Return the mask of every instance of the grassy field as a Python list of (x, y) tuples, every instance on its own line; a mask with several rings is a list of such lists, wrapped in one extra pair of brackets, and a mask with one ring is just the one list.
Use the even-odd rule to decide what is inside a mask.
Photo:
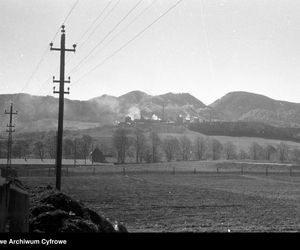
[[(271, 145), (276, 147), (281, 142), (283, 142), (291, 148), (300, 148), (300, 143), (295, 142), (291, 141), (285, 141), (274, 139), (269, 139), (254, 137), (242, 137), (220, 136), (209, 136), (186, 129), (188, 128), (177, 126), (164, 126), (161, 125), (157, 126), (153, 126), (152, 129), (158, 133), (161, 139), (163, 139), (169, 136), (179, 138), (185, 135), (193, 142), (197, 137), (214, 138), (218, 140), (223, 144), (227, 142), (232, 142), (236, 146), (238, 150), (242, 149), (243, 150), (248, 151), (250, 146), (253, 142), (257, 142), (259, 145), (264, 146)], [(112, 143), (111, 140), (114, 130), (113, 126), (106, 126), (102, 127), (91, 129), (81, 131), (82, 135), (87, 134), (94, 138), (94, 139), (100, 143), (103, 143), (111, 146)], [(74, 136), (79, 132), (72, 132), (71, 134)], [(149, 132), (145, 134), (149, 137)]]
[(182, 134), (176, 133), (178, 134), (172, 133), (164, 133), (159, 135), (163, 138), (164, 138), (169, 135), (173, 136), (178, 138), (183, 135), (187, 136), (192, 141), (199, 136), (201, 137), (201, 136), (209, 138), (214, 138), (218, 140), (223, 144), (227, 142), (231, 142), (236, 146), (238, 150), (242, 149), (243, 150), (248, 151), (250, 146), (253, 142), (255, 142), (262, 146), (264, 146), (271, 145), (276, 147), (281, 142), (283, 142), (291, 148), (300, 148), (300, 143), (295, 142), (291, 141), (285, 141), (274, 139), (269, 139), (254, 137), (242, 137), (220, 136), (207, 136), (203, 134), (188, 130), (185, 130)]
[[(214, 163), (208, 163), (190, 162), (192, 163), (176, 163), (176, 174), (171, 171), (174, 165), (154, 164), (148, 167), (136, 165), (116, 166), (114, 170), (106, 168), (96, 170), (95, 175), (91, 174), (91, 169), (83, 170), (79, 168), (74, 172), (70, 171), (68, 176), (63, 176), (62, 183), (62, 190), (77, 199), (81, 200), (107, 217), (123, 222), (130, 232), (180, 232), (184, 231), (201, 232), (254, 232), (269, 231), (273, 232), (282, 231), (286, 232), (295, 231), (300, 231), (300, 174), (291, 176), (286, 172), (278, 172), (270, 166), (270, 171), (267, 176), (263, 172), (247, 172), (242, 174), (238, 172), (222, 172), (216, 173)], [(50, 184), (54, 186), (55, 180), (53, 176), (45, 177), (22, 177), (21, 179), (27, 186), (44, 185)], [(182, 169), (191, 171), (180, 171), (180, 164)], [(192, 171), (198, 165), (196, 173)], [(230, 168), (227, 163), (224, 167)], [(124, 175), (124, 166), (126, 171)]]

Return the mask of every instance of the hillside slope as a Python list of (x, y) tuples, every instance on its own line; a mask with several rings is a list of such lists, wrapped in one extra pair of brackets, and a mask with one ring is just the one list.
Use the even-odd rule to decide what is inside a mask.
[(224, 114), (223, 119), (229, 121), (238, 121), (236, 120), (248, 121), (263, 122), (275, 126), (296, 127), (300, 127), (300, 104), (277, 100), (275, 100), (265, 96), (246, 92), (230, 92), (210, 105), (215, 111)]
[[(85, 101), (73, 100), (65, 99), (64, 116), (64, 126), (68, 129), (84, 129), (113, 124), (117, 121), (124, 121), (125, 116), (129, 116), (133, 119), (146, 118), (150, 118), (154, 115), (159, 118), (167, 120), (168, 119), (175, 121), (179, 115), (186, 117), (197, 117), (201, 120), (226, 121), (239, 121), (260, 122), (275, 126), (286, 127), (300, 127), (300, 104), (275, 100), (265, 96), (246, 92), (233, 92), (229, 93), (208, 106), (190, 94), (188, 93), (168, 93), (161, 95), (153, 96), (140, 91), (132, 91), (118, 97), (108, 95), (104, 95)], [(22, 132), (29, 131), (41, 131), (45, 130), (56, 129), (58, 112), (58, 99), (51, 96), (34, 96), (27, 94), (8, 94), (4, 95), (0, 95), (0, 110), (7, 110), (12, 100), (14, 104), (14, 109), (18, 110), (18, 115), (15, 121), (17, 130)], [(4, 134), (8, 118), (2, 113), (1, 123), (2, 131)]]
[[(138, 119), (142, 116), (150, 118), (154, 114), (161, 118), (165, 112), (166, 117), (174, 119), (180, 114), (185, 115), (192, 113), (197, 116), (197, 109), (201, 107), (206, 107), (203, 103), (191, 95), (186, 93), (182, 94), (176, 94), (170, 93), (158, 96), (152, 96), (140, 91), (133, 91), (118, 97), (105, 95), (85, 101), (73, 100), (65, 99), (64, 112), (64, 126), (68, 129), (82, 129), (114, 124), (115, 121), (124, 121), (125, 116), (130, 116)], [(10, 94), (6, 95), (0, 95), (0, 109), (3, 110), (7, 109), (13, 100), (14, 109), (18, 110), (17, 123), (15, 119), (17, 130), (21, 132), (32, 131), (41, 131), (45, 130), (56, 129), (58, 112), (58, 99), (51, 96), (34, 96), (27, 94)], [(6, 117), (2, 114), (1, 125), (4, 129), (8, 120)]]

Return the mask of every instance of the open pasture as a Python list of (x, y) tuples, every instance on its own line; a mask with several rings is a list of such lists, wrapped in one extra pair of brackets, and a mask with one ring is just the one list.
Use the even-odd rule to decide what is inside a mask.
[[(146, 165), (123, 165), (113, 167), (115, 171), (106, 171), (108, 167), (100, 170), (93, 174), (85, 172), (69, 172), (68, 176), (64, 175), (62, 179), (62, 190), (77, 199), (81, 200), (99, 212), (110, 218), (123, 222), (130, 232), (181, 232), (186, 231), (197, 232), (257, 232), (300, 231), (300, 175), (296, 174), (290, 175), (286, 172), (271, 172), (267, 175), (255, 172), (247, 172), (241, 173), (237, 171), (216, 173), (216, 163), (199, 164), (196, 172), (192, 171), (196, 167), (196, 162), (186, 163), (176, 163), (148, 165), (146, 170)], [(55, 184), (55, 177), (45, 175), (40, 177), (32, 176), (20, 178), (28, 186)], [(183, 168), (188, 166), (190, 171), (184, 171), (170, 172), (174, 165), (179, 169), (179, 164)], [(169, 171), (149, 171), (150, 167), (157, 170), (165, 168)], [(136, 170), (137, 167), (146, 171)], [(127, 169), (125, 174), (123, 168)]]
[[(271, 139), (256, 137), (235, 137), (231, 136), (211, 135), (206, 135), (198, 132), (192, 131), (188, 129), (183, 126), (176, 126), (156, 124), (151, 128), (156, 132), (162, 140), (168, 137), (174, 137), (179, 139), (184, 135), (192, 141), (195, 141), (199, 137), (210, 139), (217, 139), (223, 144), (230, 142), (234, 144), (238, 150), (243, 150), (248, 152), (251, 144), (255, 142), (264, 147), (270, 145), (276, 147), (282, 142), (284, 143), (291, 149), (297, 148), (299, 150), (300, 146), (298, 142), (288, 141), (276, 139)], [(92, 129), (82, 130), (82, 135), (86, 134), (97, 140), (100, 144), (104, 143), (110, 147), (112, 147), (112, 139), (115, 128), (112, 126), (102, 126), (104, 127), (90, 128)], [(144, 129), (147, 136), (149, 136), (150, 127), (147, 129), (140, 125), (138, 125), (138, 128)], [(70, 131), (70, 136), (74, 136), (78, 133), (74, 131)], [(131, 135), (132, 137), (134, 131), (132, 127)]]

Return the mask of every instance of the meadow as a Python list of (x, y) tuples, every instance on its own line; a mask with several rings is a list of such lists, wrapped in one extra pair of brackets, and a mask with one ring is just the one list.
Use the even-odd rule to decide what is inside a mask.
[[(268, 232), (289, 232), (300, 231), (300, 169), (294, 165), (292, 175), (289, 166), (268, 164), (268, 173), (265, 172), (265, 165), (247, 163), (249, 168), (245, 168), (242, 173), (238, 167), (240, 163), (233, 164), (221, 162), (208, 162), (180, 162), (136, 165), (126, 165), (71, 168), (63, 171), (62, 190), (76, 199), (81, 200), (89, 206), (112, 220), (123, 222), (130, 232)], [(55, 179), (53, 172), (49, 177), (47, 171), (19, 178), (28, 186), (45, 185), (55, 185)]]
[[(270, 145), (276, 147), (282, 142), (286, 144), (291, 150), (295, 148), (300, 149), (300, 144), (296, 142), (291, 141), (287, 141), (275, 139), (270, 139), (255, 137), (240, 137), (212, 135), (204, 135), (204, 134), (192, 131), (182, 126), (169, 126), (157, 125), (152, 127), (152, 130), (158, 133), (159, 136), (162, 140), (168, 137), (174, 137), (179, 139), (184, 135), (192, 141), (195, 141), (199, 137), (210, 139), (216, 139), (220, 141), (223, 145), (227, 142), (233, 143), (236, 147), (237, 151), (242, 150), (248, 152), (251, 144), (255, 142), (264, 147)], [(112, 138), (114, 130), (114, 127), (110, 126), (104, 126), (96, 128), (84, 130), (81, 131), (82, 135), (87, 134), (93, 138), (100, 144), (102, 143), (107, 145), (108, 147), (112, 147)], [(138, 126), (146, 131), (145, 133), (148, 137), (149, 135), (150, 128)], [(75, 136), (78, 132), (72, 131), (74, 132), (70, 132), (70, 136)]]

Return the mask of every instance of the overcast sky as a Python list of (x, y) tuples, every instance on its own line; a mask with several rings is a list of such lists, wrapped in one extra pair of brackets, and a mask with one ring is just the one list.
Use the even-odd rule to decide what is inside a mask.
[[(80, 0), (66, 21), (66, 44), (70, 49), (73, 43), (78, 43), (77, 53), (67, 53), (66, 76), (71, 75), (70, 94), (67, 98), (84, 100), (105, 94), (118, 96), (133, 90), (140, 90), (154, 95), (169, 92), (179, 93), (189, 92), (207, 105), (231, 91), (246, 91), (266, 95), (272, 98), (300, 103), (300, 0), (184, 0), (135, 40), (108, 60), (106, 58), (137, 34), (178, 1), (176, 0), (142, 0), (112, 0), (108, 6), (109, 0)], [(76, 0), (0, 0), (0, 85), (0, 94), (23, 92), (38, 95), (52, 95), (52, 75), (59, 77), (59, 52), (49, 50), (49, 44)], [(100, 44), (82, 64), (70, 72), (99, 42)], [(113, 27), (135, 6), (137, 7), (112, 32)], [(55, 47), (60, 46), (60, 31), (54, 42)], [(105, 7), (106, 9), (95, 24), (91, 26)], [(43, 58), (36, 72), (37, 63)]]

